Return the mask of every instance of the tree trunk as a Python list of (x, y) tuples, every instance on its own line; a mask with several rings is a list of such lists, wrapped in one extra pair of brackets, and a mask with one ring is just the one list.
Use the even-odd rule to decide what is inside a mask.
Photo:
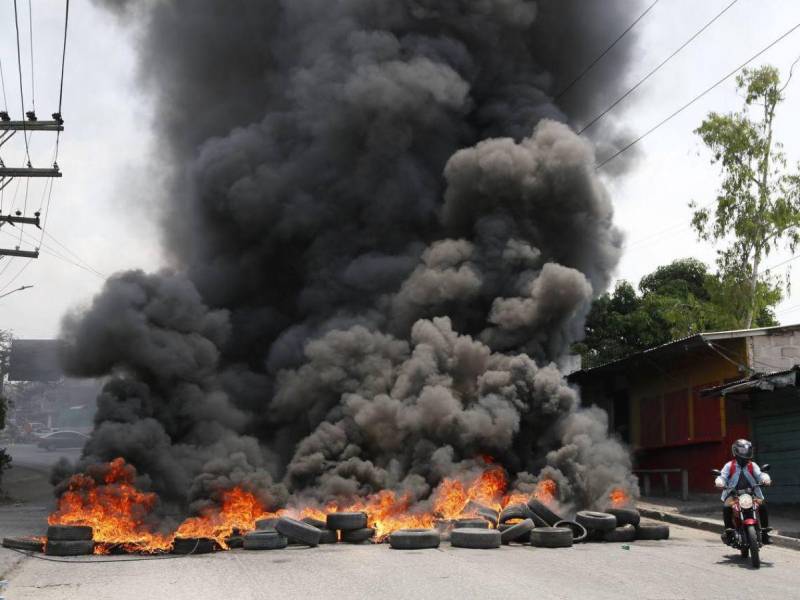
[(752, 274), (749, 282), (748, 305), (745, 317), (744, 328), (749, 329), (752, 327), (755, 311), (756, 292), (759, 274), (758, 270), (760, 266), (761, 258), (761, 253), (760, 248), (755, 251), (752, 268)]

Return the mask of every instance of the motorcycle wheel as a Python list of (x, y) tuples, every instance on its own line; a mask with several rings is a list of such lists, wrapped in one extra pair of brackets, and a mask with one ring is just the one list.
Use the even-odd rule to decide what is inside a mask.
[(749, 547), (744, 547), (740, 548), (740, 554), (743, 559), (744, 559), (748, 558), (749, 552)]
[(750, 554), (751, 564), (754, 569), (760, 568), (759, 544), (758, 535), (754, 526), (750, 524), (747, 528), (747, 535)]

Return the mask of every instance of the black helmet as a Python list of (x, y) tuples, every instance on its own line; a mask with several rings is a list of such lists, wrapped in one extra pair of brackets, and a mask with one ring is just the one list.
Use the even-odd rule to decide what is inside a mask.
[(745, 439), (737, 439), (732, 445), (731, 449), (733, 457), (737, 459), (737, 461), (750, 461), (753, 457), (753, 447), (751, 442)]

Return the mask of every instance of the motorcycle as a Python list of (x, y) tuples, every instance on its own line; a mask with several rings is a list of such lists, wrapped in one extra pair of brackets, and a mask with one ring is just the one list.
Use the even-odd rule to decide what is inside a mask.
[[(736, 490), (731, 487), (726, 487), (725, 490), (730, 490), (734, 498), (733, 513), (734, 534), (732, 540), (726, 540), (723, 535), (723, 541), (728, 545), (739, 550), (742, 558), (747, 558), (749, 553), (752, 568), (760, 569), (760, 549), (762, 545), (762, 531), (759, 513), (759, 503), (755, 501), (755, 490), (762, 485), (757, 483), (755, 487)], [(769, 472), (770, 464), (764, 464), (761, 468), (762, 472)], [(712, 473), (717, 476), (721, 475), (721, 470), (713, 469)]]

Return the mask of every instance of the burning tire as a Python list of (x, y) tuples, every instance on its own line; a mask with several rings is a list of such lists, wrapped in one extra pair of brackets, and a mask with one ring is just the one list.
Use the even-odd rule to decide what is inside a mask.
[(2, 545), (3, 547), (41, 553), (43, 551), (44, 545), (43, 541), (34, 538), (22, 537), (5, 537), (2, 541)]
[(470, 501), (467, 505), (464, 510), (465, 513), (474, 512), (481, 518), (486, 520), (493, 527), (497, 526), (499, 517), (499, 513), (495, 510), (479, 503), (472, 501)]
[(497, 523), (502, 524), (508, 521), (517, 519), (522, 520), (532, 518), (532, 511), (524, 504), (513, 504), (505, 507), (501, 512)]
[[(214, 552), (217, 548), (215, 540), (208, 538), (175, 538), (173, 544), (172, 553), (185, 555), (192, 554), (204, 554)], [(47, 544), (49, 549), (50, 543)]]
[(618, 526), (629, 525), (636, 527), (640, 524), (640, 514), (638, 510), (629, 508), (610, 508), (606, 510), (606, 512), (615, 516), (616, 517)]
[(452, 530), (450, 538), (451, 545), (455, 547), (478, 549), (492, 549), (501, 547), (501, 533), (495, 529), (461, 528)]
[(556, 523), (553, 527), (560, 528), (567, 528), (571, 530), (573, 535), (573, 543), (578, 543), (586, 541), (588, 533), (586, 528), (582, 525), (574, 521), (563, 520)]
[(534, 528), (531, 532), (531, 545), (536, 547), (547, 548), (565, 548), (573, 546), (573, 533), (571, 529), (559, 527), (544, 527), (542, 528)]
[(243, 541), (243, 548), (246, 550), (270, 550), (286, 548), (288, 544), (288, 538), (276, 532), (268, 531), (255, 531), (245, 535)]
[(235, 535), (229, 537), (225, 539), (225, 545), (230, 549), (239, 548), (243, 548), (243, 536)]
[(552, 527), (557, 522), (563, 520), (563, 519), (551, 510), (542, 502), (535, 498), (531, 498), (527, 504), (530, 510), (543, 520), (547, 525)]
[(641, 524), (636, 529), (636, 539), (641, 540), (665, 540), (669, 538), (669, 527), (665, 525), (653, 524)]
[(513, 541), (524, 543), (530, 540), (530, 533), (535, 527), (533, 520), (527, 519), (519, 523), (512, 525), (501, 532), (501, 544), (508, 544)]
[(329, 544), (338, 542), (338, 536), (337, 531), (333, 530), (325, 529), (321, 529), (321, 536), (318, 544)]
[(305, 522), (286, 517), (281, 517), (275, 527), (276, 531), (293, 541), (296, 541), (309, 546), (314, 546), (318, 545), (322, 534), (321, 530)]
[(363, 512), (339, 512), (328, 514), (326, 520), (327, 529), (344, 531), (361, 529), (367, 527), (367, 514)]
[(480, 518), (464, 518), (462, 519), (456, 519), (454, 522), (454, 528), (461, 529), (489, 529), (489, 523), (487, 520)]
[(312, 526), (322, 530), (327, 528), (326, 522), (312, 517), (303, 517), (302, 521)]
[(94, 542), (90, 540), (58, 540), (56, 541), (48, 541), (45, 548), (45, 554), (53, 556), (70, 556), (89, 555), (93, 554), (94, 548)]
[(268, 519), (263, 519), (256, 521), (255, 526), (256, 524), (256, 530), (274, 530), (279, 518), (266, 518)]
[(92, 540), (93, 534), (93, 529), (89, 526), (69, 526), (53, 525), (48, 527), (47, 532), (48, 541), (83, 541)]
[(341, 534), (341, 541), (347, 543), (359, 543), (369, 541), (374, 535), (376, 531), (372, 528), (366, 527), (361, 529), (351, 530), (343, 530)]
[(634, 541), (637, 537), (637, 530), (633, 525), (627, 524), (620, 527), (604, 532), (603, 537), (604, 541), (609, 542), (627, 542)]
[(433, 529), (404, 529), (393, 532), (389, 537), (389, 541), (390, 547), (394, 549), (407, 550), (427, 549), (438, 548), (440, 544), (440, 537), (439, 532)]
[(583, 526), (588, 530), (602, 531), (603, 532), (612, 530), (617, 527), (617, 521), (615, 516), (608, 513), (589, 511), (579, 511), (576, 515), (575, 521)]

